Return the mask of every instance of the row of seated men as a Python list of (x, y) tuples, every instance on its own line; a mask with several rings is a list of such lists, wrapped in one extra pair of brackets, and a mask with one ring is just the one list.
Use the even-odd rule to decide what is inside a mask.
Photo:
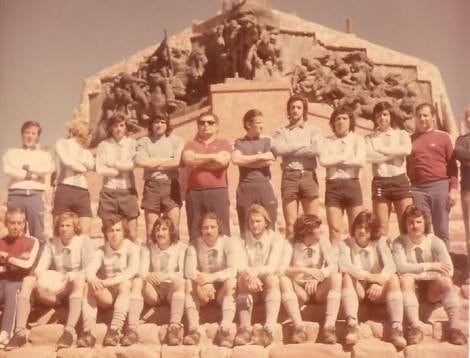
[[(302, 215), (295, 221), (293, 238), (289, 241), (275, 230), (267, 209), (255, 203), (247, 210), (247, 231), (243, 240), (226, 234), (216, 212), (205, 212), (199, 223), (199, 236), (188, 245), (179, 240), (175, 226), (168, 216), (157, 217), (147, 243), (135, 243), (126, 238), (122, 216), (110, 215), (103, 218), (104, 245), (96, 250), (88, 237), (82, 234), (78, 215), (69, 211), (58, 215), (54, 224), (54, 235), (41, 249), (38, 240), (25, 234), (26, 216), (22, 209), (8, 209), (4, 220), (8, 233), (0, 242), (0, 278), (5, 304), (1, 323), (0, 342), (7, 351), (27, 344), (27, 324), (32, 302), (38, 301), (47, 305), (67, 305), (68, 310), (64, 330), (57, 343), (57, 348), (71, 347), (75, 341), (77, 322), (83, 318), (76, 342), (79, 347), (95, 346), (97, 310), (112, 309), (112, 316), (103, 342), (105, 346), (132, 345), (139, 341), (137, 330), (144, 304), (152, 306), (167, 302), (171, 310), (166, 341), (168, 345), (196, 345), (200, 342), (199, 315), (202, 307), (214, 303), (220, 306), (222, 319), (213, 343), (223, 347), (247, 344), (271, 345), (281, 303), (293, 324), (292, 344), (304, 342), (307, 336), (300, 306), (309, 302), (324, 303), (326, 307), (320, 340), (331, 345), (337, 342), (336, 323), (340, 306), (346, 318), (345, 346), (353, 346), (360, 338), (358, 315), (359, 302), (364, 301), (370, 304), (385, 304), (391, 333), (389, 339), (398, 351), (423, 339), (422, 323), (419, 318), (419, 297), (434, 303), (441, 302), (448, 316), (450, 325), (448, 340), (457, 345), (466, 344), (466, 337), (461, 330), (459, 299), (452, 282), (453, 265), (444, 242), (431, 233), (429, 217), (423, 209), (415, 205), (407, 206), (400, 223), (403, 234), (391, 242), (383, 233), (369, 211), (362, 211), (354, 219), (349, 237), (342, 241), (337, 250), (321, 229), (321, 220), (315, 215)], [(252, 331), (252, 310), (257, 301), (264, 303), (265, 318), (262, 331)], [(238, 324), (235, 338), (229, 332), (237, 314)], [(408, 325), (405, 338), (403, 326), (404, 316)], [(186, 315), (186, 327), (182, 325)]]

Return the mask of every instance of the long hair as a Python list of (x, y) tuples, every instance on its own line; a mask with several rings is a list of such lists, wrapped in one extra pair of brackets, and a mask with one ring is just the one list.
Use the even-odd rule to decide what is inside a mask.
[(106, 239), (106, 232), (112, 227), (116, 224), (120, 222), (123, 223), (123, 219), (120, 215), (114, 214), (109, 214), (102, 218), (102, 232)]
[(423, 208), (419, 206), (414, 204), (410, 204), (405, 210), (402, 216), (400, 223), (400, 231), (403, 233), (408, 234), (407, 229), (407, 222), (409, 218), (414, 218), (423, 217), (425, 228), (424, 230), (425, 234), (429, 234), (431, 231), (431, 222), (427, 213)]
[(290, 107), (292, 103), (296, 101), (300, 101), (302, 103), (303, 109), (303, 120), (306, 121), (307, 121), (308, 115), (308, 101), (305, 97), (298, 94), (294, 94), (288, 99), (286, 107), (287, 107), (287, 115), (289, 115)]
[(389, 102), (383, 101), (381, 101), (375, 105), (373, 109), (373, 113), (372, 117), (374, 125), (374, 129), (378, 128), (377, 119), (383, 111), (388, 111), (390, 115), (390, 125), (393, 129), (397, 127), (397, 122), (395, 113), (392, 106)]
[(163, 216), (159, 216), (152, 227), (150, 238), (150, 240), (154, 243), (156, 243), (156, 231), (160, 226), (165, 225), (169, 228), (170, 239), (172, 243), (176, 243), (179, 239), (175, 229), (175, 227), (172, 221), (168, 216), (164, 215)]
[(250, 217), (250, 216), (254, 214), (258, 214), (262, 216), (264, 218), (266, 225), (266, 229), (270, 230), (273, 226), (271, 219), (267, 211), (262, 205), (256, 204), (252, 204), (249, 208), (246, 216), (248, 221)]
[(329, 123), (332, 131), (335, 133), (334, 127), (334, 123), (336, 119), (339, 115), (344, 114), (348, 115), (350, 123), (349, 128), (349, 132), (354, 132), (355, 128), (355, 118), (352, 112), (349, 108), (344, 106), (340, 106), (335, 109), (330, 116)]
[(72, 212), (63, 212), (56, 217), (54, 223), (54, 234), (57, 238), (59, 235), (59, 227), (62, 222), (66, 220), (71, 219), (73, 220), (74, 231), (75, 235), (80, 235), (82, 231), (80, 224), (79, 218), (77, 214)]
[(109, 118), (106, 128), (108, 138), (112, 137), (111, 129), (114, 124), (117, 123), (124, 122), (126, 126), (126, 132), (130, 131), (129, 130), (129, 127), (127, 119), (123, 114), (119, 113), (114, 113), (111, 118)]
[(294, 229), (293, 227), (294, 235), (294, 242), (303, 242), (304, 238), (310, 234), (316, 229), (320, 227), (322, 222), (320, 218), (313, 214), (308, 215), (303, 215), (297, 218), (294, 224)]
[(69, 136), (71, 138), (75, 138), (78, 143), (84, 148), (88, 148), (90, 144), (92, 136), (88, 123), (82, 120), (74, 120), (70, 122), (70, 126), (68, 130)]
[(170, 124), (170, 120), (169, 116), (164, 113), (160, 112), (158, 112), (153, 115), (149, 121), (147, 128), (149, 137), (154, 135), (153, 130), (153, 124), (157, 121), (164, 120), (166, 124), (165, 136), (168, 137), (171, 133), (173, 128), (172, 128)]

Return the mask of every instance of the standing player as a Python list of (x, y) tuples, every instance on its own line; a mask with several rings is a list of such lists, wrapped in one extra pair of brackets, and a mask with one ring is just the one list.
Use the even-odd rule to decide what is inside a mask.
[(144, 168), (144, 186), (142, 203), (141, 207), (144, 209), (146, 225), (147, 239), (150, 239), (150, 234), (159, 215), (163, 213), (171, 219), (177, 235), (178, 234), (180, 210), (182, 204), (179, 184), (178, 179), (178, 168), (180, 164), (181, 154), (184, 143), (182, 139), (170, 133), (172, 130), (168, 116), (161, 114), (156, 114), (149, 120), (148, 129), (148, 136), (141, 138), (138, 142), (136, 158), (135, 160), (137, 165)]
[(347, 108), (339, 107), (333, 111), (330, 117), (330, 125), (334, 134), (326, 139), (323, 144), (319, 160), (321, 165), (326, 167), (326, 180), (325, 203), (329, 230), (330, 240), (334, 248), (337, 248), (341, 239), (341, 227), (344, 209), (347, 214), (350, 230), (355, 217), (362, 209), (363, 199), (359, 176), (360, 169), (364, 165), (366, 158), (365, 144), (363, 138), (354, 133), (355, 125), (355, 120), (352, 113)]
[(139, 215), (139, 209), (134, 175), (133, 171), (134, 167), (134, 159), (136, 152), (136, 141), (128, 136), (128, 125), (126, 119), (122, 114), (116, 113), (109, 119), (107, 129), (108, 137), (99, 144), (97, 149), (96, 164), (96, 169), (97, 173), (103, 176), (103, 185), (100, 195), (99, 201), (98, 214), (101, 219), (109, 215), (119, 215), (125, 218), (127, 222), (129, 237), (133, 242), (137, 242), (137, 218)]
[(189, 236), (191, 241), (195, 240), (200, 234), (198, 227), (201, 218), (206, 212), (213, 211), (217, 213), (223, 226), (219, 229), (226, 234), (230, 236), (229, 203), (227, 171), (230, 160), (230, 154), (232, 147), (229, 141), (225, 139), (218, 139), (217, 134), (219, 127), (219, 119), (215, 114), (207, 113), (202, 113), (197, 120), (198, 131), (194, 140), (186, 143), (182, 155), (182, 160), (185, 166), (189, 167), (188, 188), (186, 195), (186, 206)]
[(298, 209), (299, 203), (301, 203), (304, 214), (315, 214), (317, 209), (317, 205), (319, 193), (318, 183), (316, 173), (316, 156), (318, 156), (319, 144), (321, 140), (321, 133), (319, 129), (307, 122), (308, 101), (304, 97), (297, 95), (292, 95), (287, 102), (287, 109), (289, 124), (278, 129), (273, 136), (273, 145), (272, 150), (275, 155), (282, 157), (282, 175), (281, 190), (283, 211), (286, 224), (286, 234), (289, 239), (293, 233), (293, 227), (298, 215)]
[(55, 148), (56, 152), (56, 162), (57, 174), (56, 178), (57, 186), (54, 193), (54, 200), (52, 212), (55, 218), (63, 212), (75, 212), (79, 217), (82, 234), (89, 235), (92, 214), (90, 196), (87, 181), (85, 176), (86, 172), (94, 169), (95, 165), (93, 156), (88, 149), (91, 139), (91, 134), (87, 122), (76, 120), (71, 122), (69, 130), (69, 137), (59, 139), (56, 144)]
[(252, 204), (261, 204), (268, 212), (274, 230), (277, 217), (277, 200), (274, 193), (272, 184), (270, 180), (271, 178), (270, 166), (275, 159), (271, 151), (272, 142), (271, 138), (262, 135), (263, 124), (264, 120), (261, 111), (255, 109), (251, 109), (244, 114), (243, 121), (243, 125), (247, 134), (243, 137), (235, 140), (234, 147), (232, 154), (232, 162), (239, 166), (239, 183), (237, 189), (237, 212), (241, 236), (245, 234), (247, 222), (247, 213)]
[(372, 187), (373, 212), (379, 221), (380, 227), (383, 235), (388, 236), (388, 228), (391, 204), (393, 204), (396, 212), (398, 223), (400, 221), (402, 214), (408, 205), (412, 204), (413, 201), (410, 182), (406, 174), (406, 156), (411, 153), (411, 141), (407, 132), (398, 128), (397, 127), (391, 105), (387, 102), (380, 102), (373, 108), (373, 118), (375, 131), (365, 137), (368, 161), (372, 163), (373, 176)]
[(44, 233), (44, 208), (43, 195), (46, 189), (46, 178), (53, 170), (53, 162), (50, 153), (40, 148), (39, 143), (41, 131), (41, 127), (39, 123), (35, 121), (28, 121), (22, 124), (21, 130), (22, 144), (22, 148), (12, 148), (7, 150), (3, 157), (3, 168), (5, 173), (9, 179), (7, 208), (18, 208), (24, 210), (26, 214), (27, 226), (30, 235), (38, 239), (40, 244), (44, 244), (46, 240)]

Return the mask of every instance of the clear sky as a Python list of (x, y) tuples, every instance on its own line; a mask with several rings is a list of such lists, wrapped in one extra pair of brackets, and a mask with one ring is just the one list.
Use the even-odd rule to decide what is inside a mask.
[[(206, 20), (222, 8), (218, 0), (0, 0), (0, 119), (2, 126), (0, 153), (4, 152), (7, 147), (19, 144), (19, 129), (22, 122), (31, 119), (40, 121), (44, 128), (43, 142), (49, 146), (64, 133), (64, 123), (71, 118), (73, 108), (78, 104), (84, 78), (129, 56), (140, 50), (161, 41), (165, 27), (170, 35), (190, 26), (193, 20)], [(386, 47), (432, 62), (440, 68), (456, 118), (462, 117), (464, 107), (470, 106), (470, 51), (469, 0), (269, 0), (270, 5), (276, 9), (293, 13), (307, 20), (341, 31), (345, 30), (345, 19), (350, 16), (353, 20), (353, 31), (357, 36)]]

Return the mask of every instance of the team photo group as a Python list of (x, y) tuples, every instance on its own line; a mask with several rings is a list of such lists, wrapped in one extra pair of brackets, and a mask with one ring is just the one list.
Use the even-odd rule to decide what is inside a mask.
[[(148, 119), (148, 135), (136, 140), (130, 135), (126, 116), (115, 112), (106, 123), (107, 136), (92, 152), (89, 148), (92, 133), (87, 122), (72, 120), (66, 138), (58, 139), (52, 154), (40, 147), (41, 123), (26, 121), (21, 128), (22, 147), (8, 149), (3, 157), (3, 169), (8, 182), (7, 208), (4, 219), (7, 235), (0, 240), (0, 297), (4, 304), (0, 331), (0, 347), (10, 350), (26, 345), (29, 314), (36, 304), (67, 307), (67, 318), (56, 348), (95, 346), (98, 310), (112, 310), (103, 346), (128, 346), (139, 343), (138, 327), (145, 306), (170, 305), (166, 345), (197, 345), (200, 341), (200, 314), (208, 304), (220, 307), (221, 321), (213, 343), (223, 347), (251, 344), (266, 346), (272, 343), (281, 305), (294, 326), (288, 342), (301, 343), (308, 339), (302, 307), (310, 302), (325, 305), (318, 341), (328, 344), (337, 343), (336, 324), (340, 308), (346, 324), (344, 344), (353, 347), (360, 338), (358, 312), (360, 303), (385, 305), (390, 342), (399, 350), (422, 341), (424, 334), (418, 311), (422, 302), (441, 303), (450, 320), (447, 338), (451, 344), (462, 345), (468, 341), (461, 329), (459, 297), (453, 286), (453, 265), (450, 254), (449, 214), (459, 197), (457, 160), (461, 169), (461, 197), (470, 192), (470, 134), (459, 137), (454, 148), (450, 135), (436, 128), (437, 111), (431, 103), (421, 103), (415, 110), (415, 133), (411, 135), (397, 126), (392, 105), (384, 101), (375, 105), (373, 112), (374, 131), (364, 137), (355, 133), (355, 117), (348, 108), (336, 107), (329, 118), (330, 133), (323, 133), (307, 116), (308, 102), (303, 96), (292, 95), (286, 103), (286, 123), (269, 136), (263, 132), (263, 112), (252, 108), (239, 120), (247, 134), (240, 138), (220, 138), (218, 132), (222, 124), (214, 113), (204, 113), (197, 117), (195, 138), (187, 142), (173, 134), (169, 117), (159, 113)], [(227, 171), (230, 164), (240, 167), (235, 206), (241, 235), (231, 233)], [(44, 194), (54, 171), (53, 237), (46, 237), (44, 227)], [(362, 168), (372, 165), (371, 208), (365, 209), (359, 174)], [(97, 215), (101, 219), (104, 245), (97, 248), (90, 236), (93, 214), (90, 202), (98, 201)], [(93, 170), (103, 179), (99, 198), (91, 199), (86, 174)], [(273, 189), (270, 166), (281, 160), (280, 202)], [(252, 313), (258, 303), (265, 312), (261, 330), (253, 330)], [(184, 204), (189, 242), (180, 241), (180, 213)], [(133, 169), (143, 168), (143, 193), (137, 193)], [(389, 217), (396, 214), (400, 236), (389, 236)], [(320, 193), (316, 165), (325, 167), (325, 192)], [(147, 237), (138, 236), (137, 219), (142, 209)], [(282, 210), (286, 230), (278, 232), (278, 209)], [(323, 230), (321, 217), (326, 217), (328, 230)], [(187, 174), (182, 185), (181, 167)], [(319, 205), (319, 197), (324, 198), (324, 207)], [(236, 336), (230, 331), (235, 321)], [(349, 223), (343, 231), (343, 218)]]

